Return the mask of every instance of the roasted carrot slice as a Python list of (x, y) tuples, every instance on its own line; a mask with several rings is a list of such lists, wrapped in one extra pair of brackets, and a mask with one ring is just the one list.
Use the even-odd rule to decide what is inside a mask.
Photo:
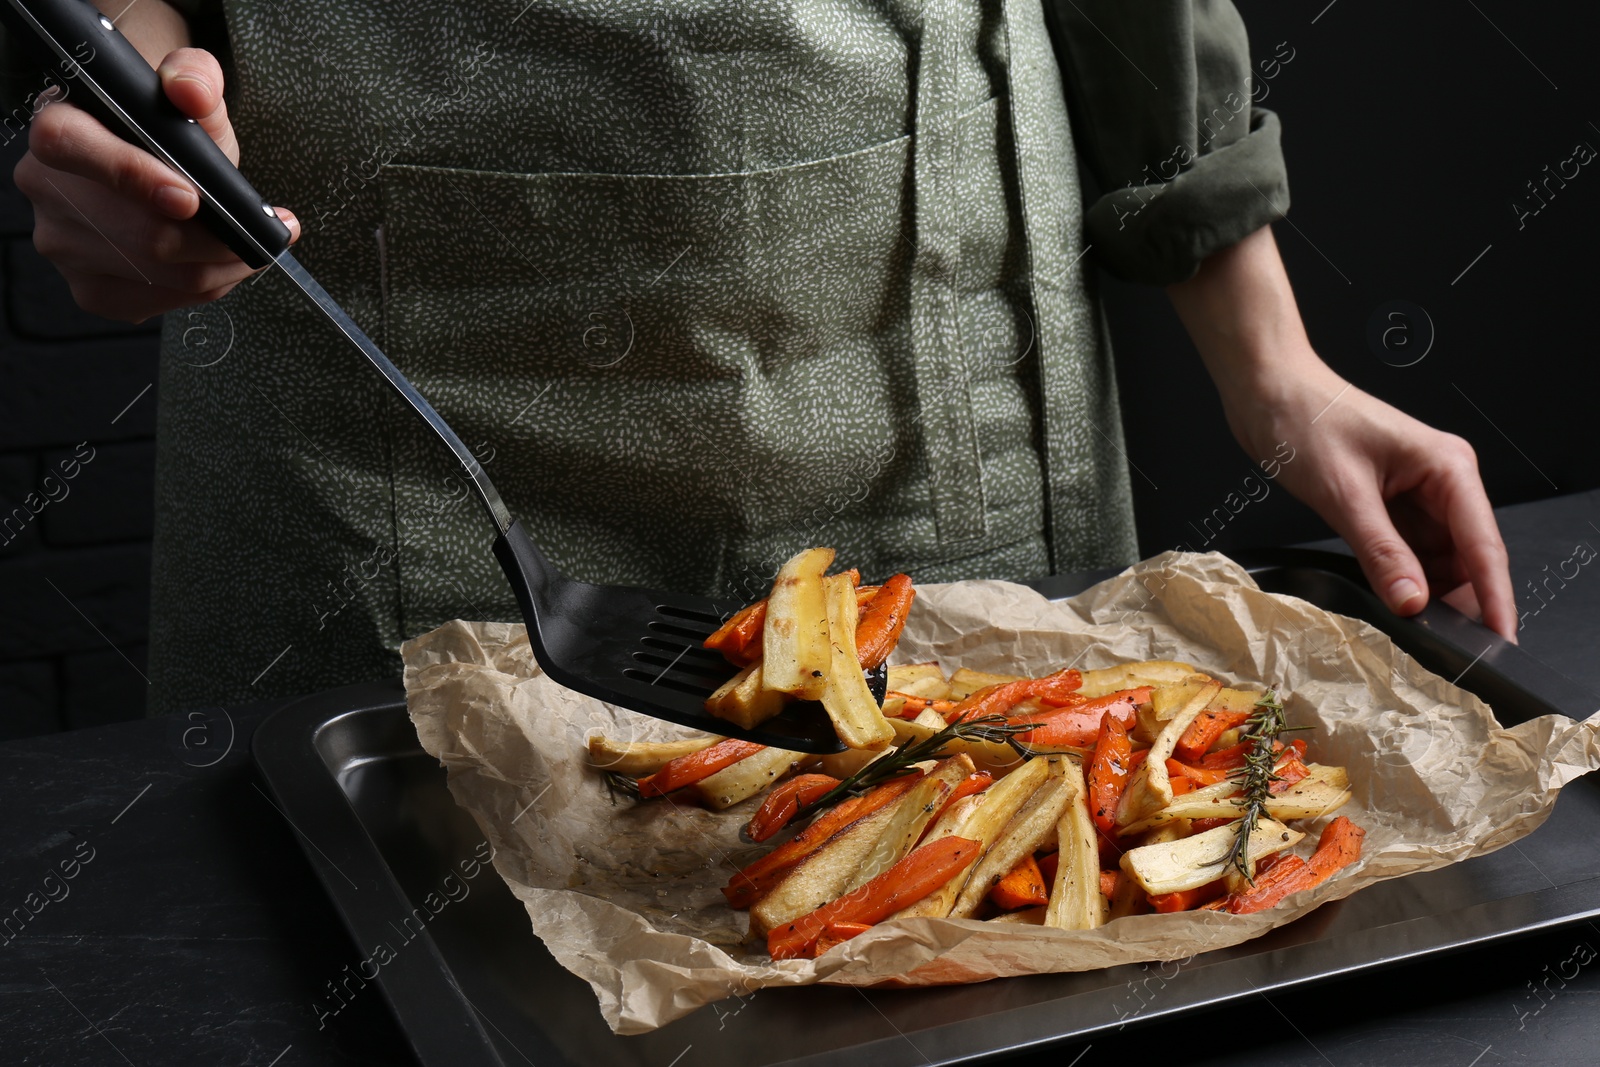
[(1230, 747), (1205, 754), (1193, 765), (1206, 770), (1219, 769), (1228, 770), (1243, 766), (1245, 758), (1251, 748), (1251, 742), (1247, 741)]
[(1126, 727), (1116, 716), (1109, 714), (1103, 716), (1098, 735), (1087, 769), (1086, 778), (1093, 821), (1103, 834), (1114, 835), (1117, 808), (1131, 771), (1131, 746)]
[(813, 823), (791, 839), (736, 873), (722, 891), (734, 909), (747, 908), (771, 890), (794, 866), (851, 823), (885, 806), (909, 789), (922, 777), (920, 773), (895, 778), (861, 796), (847, 800), (821, 814)]
[(1051, 852), (1036, 858), (1046, 886), (1050, 887), (1054, 885), (1056, 875), (1059, 865), (1059, 852)]
[[(703, 647), (722, 653), (728, 660), (738, 666), (748, 666), (761, 658), (764, 627), (768, 604), (768, 600), (764, 598), (741, 609), (728, 619), (709, 637), (704, 640)], [(878, 591), (878, 587), (858, 588), (858, 605), (862, 604)], [(851, 576), (853, 584), (859, 584), (859, 571), (853, 569), (844, 573)]]
[(892, 698), (898, 698), (904, 701), (899, 717), (913, 720), (923, 709), (931, 708), (943, 717), (948, 718), (957, 705), (954, 701), (927, 698), (890, 691), (886, 695), (886, 702)]
[(1338, 816), (1325, 826), (1319, 838), (1318, 845), (1309, 862), (1320, 871), (1330, 875), (1358, 859), (1361, 853), (1365, 831), (1344, 816)]
[(1120, 870), (1102, 870), (1099, 877), (1101, 894), (1109, 898), (1114, 896), (1117, 890), (1119, 878), (1123, 875)]
[(698, 781), (767, 747), (754, 742), (735, 739), (728, 739), (704, 749), (672, 760), (665, 764), (654, 774), (638, 780), (640, 796), (646, 798), (660, 796)]
[(1018, 736), (1019, 740), (1029, 744), (1085, 748), (1095, 745), (1102, 719), (1108, 716), (1117, 718), (1125, 729), (1132, 729), (1137, 717), (1137, 705), (1141, 700), (1148, 701), (1150, 690), (1146, 688), (1109, 695), (1055, 710), (1014, 717), (1015, 722), (1036, 722), (1040, 725), (1034, 730)]
[(1269, 854), (1256, 861), (1256, 876), (1264, 875), (1275, 865), (1288, 859), (1299, 859), (1292, 853), (1287, 851)]
[(837, 945), (871, 929), (873, 924), (856, 922), (835, 921), (828, 924), (818, 937), (811, 952), (812, 956), (819, 956)]
[(1192, 763), (1204, 756), (1211, 747), (1223, 733), (1246, 722), (1251, 717), (1251, 712), (1245, 711), (1207, 710), (1201, 713), (1182, 734), (1174, 750), (1176, 757), (1183, 762)]
[(1266, 874), (1258, 874), (1251, 889), (1241, 894), (1230, 895), (1208, 905), (1210, 909), (1227, 911), (1233, 914), (1248, 914), (1274, 907), (1290, 894), (1313, 887), (1322, 880), (1311, 866), (1297, 856), (1291, 856), (1276, 864)]
[(1230, 896), (1225, 903), (1226, 910), (1234, 914), (1248, 914), (1274, 907), (1290, 894), (1317, 886), (1337, 871), (1355, 861), (1360, 855), (1364, 831), (1344, 816), (1338, 816), (1327, 825), (1320, 836), (1317, 848), (1309, 861), (1300, 862), (1294, 857), (1281, 861), (1256, 878), (1255, 885), (1248, 891)]
[(726, 621), (722, 626), (703, 642), (704, 647), (722, 653), (728, 660), (741, 667), (749, 665), (760, 658), (767, 606), (767, 600), (763, 599), (741, 609)]
[(1065, 704), (1070, 701), (1082, 683), (1081, 675), (1077, 670), (1066, 669), (1043, 678), (1025, 679), (989, 686), (977, 691), (958, 704), (947, 718), (950, 723), (997, 714), (1005, 714), (1024, 700), (1036, 698)]
[[(1246, 741), (1231, 747), (1206, 754), (1194, 765), (1207, 770), (1222, 768), (1231, 769), (1243, 766), (1245, 757), (1253, 742)], [(1297, 738), (1287, 744), (1274, 741), (1274, 747), (1280, 754), (1290, 748), (1294, 749), (1298, 757), (1303, 761), (1306, 753), (1306, 742)]]
[[(1240, 758), (1233, 766), (1210, 766), (1203, 762), (1197, 766), (1171, 758), (1166, 761), (1169, 777), (1174, 783), (1175, 793), (1177, 780), (1181, 777), (1191, 784), (1181, 792), (1188, 792), (1192, 788), (1214, 784), (1227, 778), (1243, 763), (1242, 752)], [(1280, 754), (1274, 772), (1279, 777), (1270, 787), (1272, 794), (1280, 793), (1309, 775), (1309, 770), (1296, 754), (1292, 746), (1280, 746)]]
[(859, 888), (791, 922), (774, 928), (768, 935), (768, 950), (773, 959), (797, 958), (812, 953), (819, 937), (830, 924), (841, 922), (874, 924), (935, 891), (975, 861), (981, 849), (978, 842), (953, 836), (918, 847), (891, 867)]
[(938, 812), (928, 825), (930, 829), (956, 801), (983, 791), (993, 784), (994, 778), (988, 771), (978, 771), (966, 777), (952, 789)]
[(1148, 896), (1149, 903), (1156, 912), (1167, 913), (1194, 909), (1224, 895), (1226, 891), (1226, 879), (1219, 878), (1202, 886), (1193, 889)]
[(804, 805), (812, 803), (839, 784), (839, 779), (823, 774), (804, 774), (783, 782), (771, 790), (748, 825), (748, 833), (752, 840), (760, 842), (768, 839), (784, 827)]
[(1273, 795), (1285, 792), (1298, 782), (1309, 776), (1309, 768), (1297, 757), (1291, 755), (1278, 763), (1274, 770), (1276, 777), (1269, 785), (1269, 790)]
[(1191, 788), (1214, 784), (1227, 778), (1230, 773), (1230, 769), (1197, 767), (1169, 758), (1166, 763), (1170, 779), (1175, 782), (1180, 777), (1188, 781)]
[(1013, 910), (1047, 904), (1049, 899), (1039, 862), (1030, 853), (1017, 863), (990, 891), (990, 899), (1003, 910)]
[(862, 667), (870, 670), (885, 661), (899, 639), (915, 596), (911, 579), (903, 573), (889, 578), (861, 609), (856, 634), (858, 659)]

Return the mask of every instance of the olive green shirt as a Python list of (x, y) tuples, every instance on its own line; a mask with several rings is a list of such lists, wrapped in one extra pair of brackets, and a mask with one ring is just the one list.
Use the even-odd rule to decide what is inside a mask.
[[(862, 5), (836, 0), (769, 5), (713, 0), (393, 4), (379, 1), (227, 0), (193, 7), (200, 43), (223, 55), (244, 172), (271, 202), (293, 208), (305, 227), (294, 253), (458, 430), (537, 543), (572, 577), (755, 599), (793, 551), (824, 543), (870, 578), (905, 569), (920, 581), (1035, 575), (1131, 562), (1136, 546), (1117, 398), (1090, 265), (1149, 282), (1171, 282), (1287, 208), (1275, 116), (1252, 107), (1246, 32), (1229, 3), (953, 0)], [(519, 617), (489, 549), (494, 533), (447, 453), (283, 276), (267, 271), (214, 304), (167, 316), (163, 340), (150, 671), (153, 711), (303, 692), (396, 673), (398, 642), (452, 618)]]

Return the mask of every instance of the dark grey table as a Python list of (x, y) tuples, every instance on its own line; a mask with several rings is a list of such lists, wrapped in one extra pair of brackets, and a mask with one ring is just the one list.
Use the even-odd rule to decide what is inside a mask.
[[(302, 856), (301, 843), (256, 781), (248, 750), (249, 734), (277, 703), (67, 733), (0, 747), (0, 1065), (192, 1065), (411, 1064), (404, 1040), (375, 987), (357, 988), (342, 1011), (320, 1020), (315, 1008), (360, 960)], [(1187, 1064), (1330, 1064), (1339, 1067), (1600, 1063), (1600, 928), (1582, 923), (1507, 943), (1238, 1003), (1210, 1012), (1129, 1026), (1125, 1031), (1031, 1057), (1058, 1067), (1091, 1067), (1157, 1057)], [(1593, 691), (1600, 689), (1600, 566), (1566, 564), (1580, 544), (1600, 551), (1600, 492), (1501, 509), (1500, 518), (1511, 552), (1525, 650)]]

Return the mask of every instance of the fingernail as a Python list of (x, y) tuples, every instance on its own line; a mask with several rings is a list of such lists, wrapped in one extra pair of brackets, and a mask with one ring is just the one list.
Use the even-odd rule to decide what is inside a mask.
[(170, 185), (164, 185), (155, 193), (155, 202), (159, 210), (175, 218), (186, 219), (198, 209), (198, 200), (194, 193), (186, 188)]
[(1425, 596), (1422, 591), (1414, 581), (1409, 578), (1403, 577), (1394, 582), (1389, 588), (1387, 599), (1393, 611), (1400, 613), (1415, 600)]
[(202, 74), (174, 63), (163, 62), (157, 71), (163, 79), (174, 83), (187, 80), (204, 90), (209, 90), (209, 80)]
[(301, 226), (297, 218), (289, 209), (275, 206), (274, 211), (282, 222), (289, 228), (291, 235), (290, 244), (295, 243), (301, 234)]

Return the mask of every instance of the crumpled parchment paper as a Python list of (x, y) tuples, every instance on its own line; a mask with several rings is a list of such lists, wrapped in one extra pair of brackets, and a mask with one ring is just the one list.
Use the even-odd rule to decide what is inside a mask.
[[(738, 835), (760, 797), (721, 813), (663, 800), (612, 802), (601, 776), (586, 763), (586, 737), (597, 732), (623, 740), (685, 737), (688, 731), (566, 691), (537, 671), (522, 625), (454, 621), (403, 646), (408, 708), (424, 748), (444, 764), (455, 800), (471, 812), (494, 849), (494, 866), (526, 908), (534, 930), (561, 964), (591, 984), (606, 1022), (619, 1034), (649, 1031), (723, 997), (769, 986), (828, 982), (850, 984), (939, 984), (1179, 958), (1241, 942), (1382, 879), (1442, 866), (1506, 846), (1542, 824), (1564, 784), (1600, 766), (1600, 712), (1582, 722), (1550, 715), (1504, 730), (1481, 700), (1425, 670), (1374, 628), (1300, 600), (1261, 592), (1243, 570), (1223, 556), (1167, 552), (1064, 602), (1051, 602), (1026, 587), (991, 580), (922, 587), (893, 662), (939, 661), (943, 667), (1038, 675), (1069, 665), (1085, 669), (1144, 659), (1178, 659), (1238, 687), (1274, 687), (1284, 696), (1290, 724), (1315, 726), (1306, 736), (1316, 761), (1348, 767), (1354, 799), (1340, 811), (1366, 830), (1363, 858), (1319, 888), (1271, 911), (1243, 917), (1204, 912), (1127, 917), (1092, 931), (1065, 931), (1025, 925), (926, 919), (882, 924), (815, 960), (770, 961), (761, 943), (746, 940), (747, 914), (730, 910), (719, 891), (732, 872), (770, 847), (745, 845)], [(1296, 824), (1315, 835), (1323, 821)]]

